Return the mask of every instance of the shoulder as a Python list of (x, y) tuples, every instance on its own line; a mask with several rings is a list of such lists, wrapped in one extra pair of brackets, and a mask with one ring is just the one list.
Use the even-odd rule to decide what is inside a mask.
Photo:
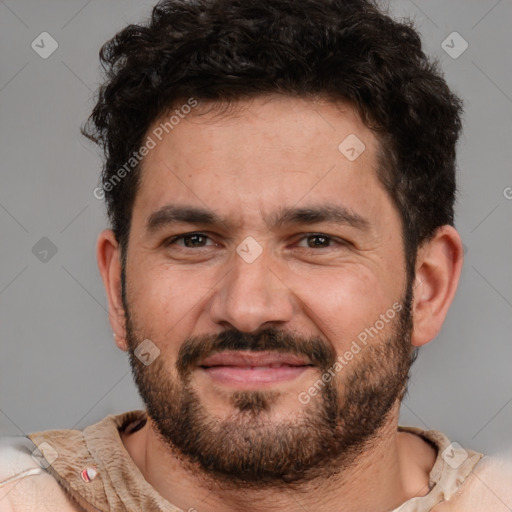
[[(48, 463), (38, 448), (27, 436), (5, 436), (0, 438), (0, 512), (22, 512), (35, 510), (42, 511), (58, 510), (64, 512), (71, 512), (76, 510), (71, 504), (62, 489), (52, 476), (47, 472), (45, 467)], [(51, 456), (46, 452), (45, 457)]]
[(512, 508), (512, 453), (507, 455), (493, 456), (486, 456), (481, 459), (453, 497), (449, 500), (440, 504), (434, 510), (438, 512), (480, 512), (484, 511), (501, 512), (509, 512)]
[(4, 436), (0, 438), (0, 489), (4, 488), (11, 482), (18, 481), (28, 476), (36, 476), (44, 473), (44, 469), (38, 462), (38, 455), (37, 448), (29, 438), (24, 436)]

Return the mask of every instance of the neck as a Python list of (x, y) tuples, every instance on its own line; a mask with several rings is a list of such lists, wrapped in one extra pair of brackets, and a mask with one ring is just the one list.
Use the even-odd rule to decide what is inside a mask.
[(205, 474), (176, 455), (153, 430), (150, 418), (143, 428), (130, 436), (122, 436), (125, 446), (144, 477), (166, 500), (184, 510), (199, 510), (203, 512), (222, 510), (226, 512), (284, 510), (291, 512), (308, 510), (339, 511), (341, 503), (344, 512), (354, 512), (364, 510), (392, 510), (413, 497), (425, 495), (428, 491), (429, 473), (435, 461), (435, 450), (417, 436), (407, 433), (397, 433), (399, 403), (396, 405), (388, 420), (358, 458), (341, 472), (333, 465), (331, 476), (326, 476), (301, 484), (284, 484), (276, 488), (225, 484)]

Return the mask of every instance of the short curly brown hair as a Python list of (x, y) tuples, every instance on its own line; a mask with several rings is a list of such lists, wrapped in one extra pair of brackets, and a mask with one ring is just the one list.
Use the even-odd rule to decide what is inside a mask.
[(367, 0), (166, 0), (156, 5), (146, 25), (128, 25), (101, 48), (100, 59), (106, 73), (106, 82), (99, 88), (98, 101), (81, 132), (102, 147), (106, 159), (102, 175), (102, 186), (112, 227), (124, 254), (127, 246), (132, 210), (140, 173), (139, 165), (115, 186), (107, 185), (115, 174), (142, 145), (149, 127), (181, 97), (228, 102), (274, 93), (308, 98), (322, 97), (328, 100), (348, 102), (356, 109), (366, 126), (374, 131), (380, 143), (379, 177), (399, 211), (403, 222), (403, 239), (409, 276), (413, 276), (417, 247), (431, 237), (439, 226), (453, 223), (453, 208), (456, 190), (455, 177), (456, 144), (461, 127), (462, 102), (449, 89), (436, 63), (424, 54), (419, 36), (410, 21), (396, 21), (382, 11), (376, 2)]

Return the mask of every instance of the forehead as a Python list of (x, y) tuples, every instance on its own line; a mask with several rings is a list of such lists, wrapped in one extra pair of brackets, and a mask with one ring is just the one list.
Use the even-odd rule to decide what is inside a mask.
[(276, 211), (276, 207), (323, 202), (333, 205), (337, 202), (347, 210), (377, 210), (375, 193), (382, 195), (383, 190), (376, 176), (378, 143), (374, 133), (365, 126), (355, 110), (346, 104), (300, 99), (283, 96), (272, 96), (236, 102), (232, 104), (199, 103), (195, 108), (179, 112), (179, 105), (156, 121), (145, 135), (154, 141), (154, 146), (143, 160), (140, 184), (133, 211), (142, 209), (148, 214), (171, 203), (198, 206), (242, 219), (258, 217), (266, 222)]

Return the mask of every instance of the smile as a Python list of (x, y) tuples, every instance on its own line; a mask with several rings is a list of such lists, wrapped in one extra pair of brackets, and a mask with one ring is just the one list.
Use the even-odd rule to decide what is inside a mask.
[(313, 366), (306, 358), (290, 354), (283, 354), (272, 352), (224, 352), (215, 354), (203, 360), (199, 366), (214, 382), (241, 387), (258, 387), (262, 385), (290, 381), (296, 378)]

